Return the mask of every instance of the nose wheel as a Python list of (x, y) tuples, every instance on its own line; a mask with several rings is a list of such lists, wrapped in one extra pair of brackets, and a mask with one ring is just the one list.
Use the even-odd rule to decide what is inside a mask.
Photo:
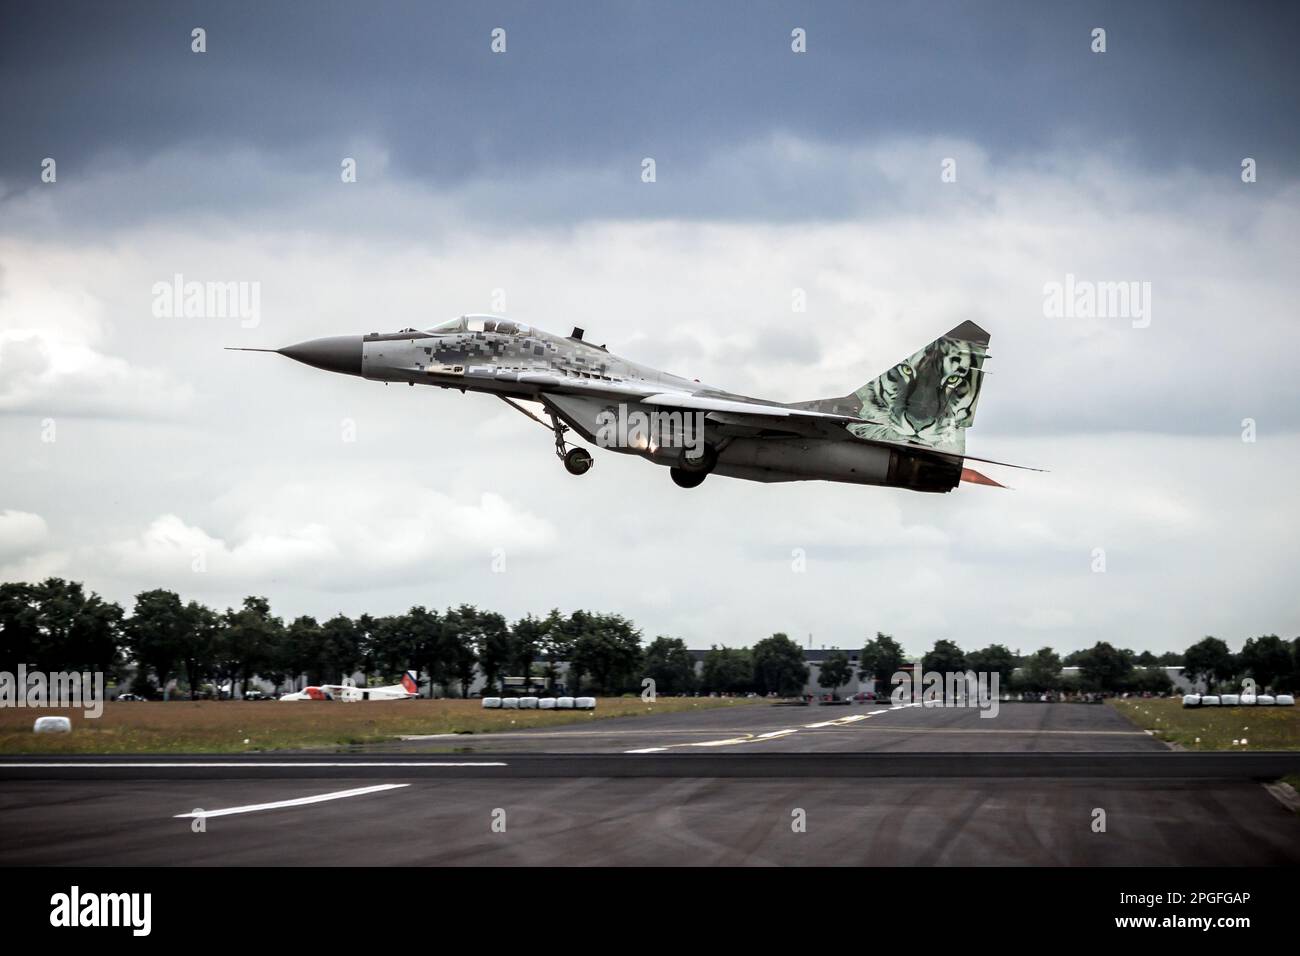
[(564, 436), (568, 429), (555, 415), (551, 414), (552, 429), (555, 435), (556, 451), (557, 456), (562, 460), (567, 471), (574, 476), (583, 476), (590, 470), (594, 463), (592, 455), (586, 449), (579, 447), (568, 448), (565, 443)]
[(564, 466), (569, 473), (576, 476), (584, 475), (591, 468), (594, 463), (592, 456), (585, 448), (575, 447), (568, 450), (563, 456)]

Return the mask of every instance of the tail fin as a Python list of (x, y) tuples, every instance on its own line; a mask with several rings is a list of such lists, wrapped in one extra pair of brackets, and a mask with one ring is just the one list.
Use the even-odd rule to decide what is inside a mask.
[(852, 433), (863, 438), (921, 445), (959, 455), (965, 452), (965, 430), (972, 424), (982, 384), (984, 363), (990, 338), (989, 334), (972, 321), (965, 321), (854, 392), (848, 400), (864, 424), (848, 426)]
[(418, 695), (419, 691), (418, 678), (417, 672), (413, 670), (407, 670), (403, 676), (401, 682), (402, 687), (409, 693)]

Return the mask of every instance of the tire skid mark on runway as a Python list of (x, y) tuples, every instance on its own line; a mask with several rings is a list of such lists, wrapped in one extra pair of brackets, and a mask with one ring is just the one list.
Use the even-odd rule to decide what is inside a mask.
[(928, 866), (943, 865), (946, 855), (969, 828), (976, 823), (975, 817), (989, 801), (992, 795), (977, 789), (970, 792), (964, 804), (955, 812), (951, 814), (949, 819), (932, 841), (916, 858), (915, 866)]
[(342, 799), (409, 787), (411, 784), (382, 784), (297, 798), (209, 811), (200, 810), (174, 815), (173, 819), (203, 819), (317, 804)]

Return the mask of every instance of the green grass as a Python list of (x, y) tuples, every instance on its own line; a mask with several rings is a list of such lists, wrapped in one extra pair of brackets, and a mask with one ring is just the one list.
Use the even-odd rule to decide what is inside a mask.
[[(197, 701), (106, 703), (101, 718), (87, 719), (80, 710), (8, 708), (0, 710), (0, 754), (123, 754), (263, 752), (385, 742), (401, 735), (450, 733), (470, 735), (684, 711), (746, 706), (764, 702), (760, 699), (730, 698), (660, 698), (653, 704), (631, 697), (599, 699), (595, 711), (484, 710), (479, 700), (422, 700), (357, 702)], [(31, 729), (37, 716), (62, 715), (71, 717), (74, 730), (68, 734), (35, 734)]]
[(1139, 727), (1152, 731), (1157, 738), (1193, 750), (1300, 750), (1300, 708), (1271, 706), (1184, 708), (1179, 698), (1163, 699), (1130, 699), (1110, 699), (1110, 704)]

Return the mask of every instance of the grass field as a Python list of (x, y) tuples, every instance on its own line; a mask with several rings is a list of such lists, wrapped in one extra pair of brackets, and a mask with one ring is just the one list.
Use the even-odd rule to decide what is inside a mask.
[(1141, 728), (1151, 730), (1160, 739), (1193, 750), (1300, 750), (1300, 708), (1271, 706), (1183, 708), (1179, 698), (1168, 699), (1116, 699), (1108, 702)]
[[(652, 705), (635, 698), (601, 698), (595, 711), (484, 710), (479, 700), (424, 700), (357, 702), (198, 701), (106, 703), (102, 717), (87, 720), (79, 710), (0, 708), (0, 754), (86, 754), (235, 753), (337, 746), (384, 741), (400, 735), (448, 733), (471, 734), (578, 723), (586, 721), (749, 705), (763, 702), (758, 699), (708, 698), (660, 698)], [(72, 718), (73, 730), (70, 734), (37, 734), (31, 729), (37, 716), (64, 715)]]

